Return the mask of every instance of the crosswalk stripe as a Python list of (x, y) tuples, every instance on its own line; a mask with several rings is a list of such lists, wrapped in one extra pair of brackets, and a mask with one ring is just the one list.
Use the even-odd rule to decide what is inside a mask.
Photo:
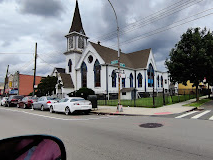
[(206, 110), (208, 111), (205, 111), (197, 115), (192, 117), (191, 119), (197, 119), (206, 114), (212, 111), (210, 110)]
[(209, 118), (209, 120), (213, 120), (213, 116)]
[(179, 116), (177, 117), (174, 118), (183, 118), (184, 117), (192, 114), (197, 112), (199, 111), (193, 111)]

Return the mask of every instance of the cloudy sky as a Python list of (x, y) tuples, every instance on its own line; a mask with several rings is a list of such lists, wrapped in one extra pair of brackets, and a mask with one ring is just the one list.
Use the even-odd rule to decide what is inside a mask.
[[(35, 43), (38, 42), (38, 56), (37, 75), (45, 76), (51, 73), (54, 67), (65, 67), (65, 57), (63, 53), (66, 49), (66, 40), (64, 36), (68, 33), (72, 20), (73, 14), (75, 7), (75, 0), (0, 0), (0, 82), (4, 81), (7, 65), (10, 65), (9, 73), (13, 73), (17, 71), (21, 73), (33, 75), (33, 67), (34, 65), (33, 58), (35, 50)], [(189, 28), (194, 27), (198, 27), (202, 28), (207, 27), (207, 29), (213, 30), (213, 0), (111, 0), (112, 3), (117, 13), (119, 24), (121, 31), (121, 50), (126, 53), (132, 52), (143, 49), (152, 48), (157, 64), (158, 70), (166, 71), (164, 64), (165, 60), (168, 56), (170, 51), (179, 40), (181, 35)], [(104, 45), (116, 49), (116, 26), (114, 14), (107, 0), (78, 0), (84, 29), (90, 41), (96, 42), (99, 41)]]

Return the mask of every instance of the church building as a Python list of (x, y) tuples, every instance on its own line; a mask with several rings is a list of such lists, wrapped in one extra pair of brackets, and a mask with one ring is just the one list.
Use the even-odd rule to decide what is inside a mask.
[[(63, 54), (66, 58), (66, 69), (59, 68), (55, 68), (52, 75), (58, 77), (58, 83), (56, 86), (56, 92), (57, 96), (61, 98), (66, 96), (69, 93), (84, 87), (90, 88), (95, 91), (96, 94), (105, 94), (109, 96), (107, 97), (118, 95), (118, 74), (116, 71), (118, 67), (117, 63), (118, 55), (117, 51), (107, 47), (103, 46), (99, 43), (90, 42), (87, 37), (82, 24), (78, 3), (76, 0), (76, 4), (73, 19), (69, 33), (65, 36), (67, 39), (67, 51)], [(148, 93), (153, 94), (153, 87), (155, 93), (162, 92), (164, 88), (167, 93), (170, 83), (169, 78), (167, 72), (162, 72), (158, 71), (156, 65), (154, 57), (151, 48), (143, 50), (137, 51), (130, 53), (120, 53), (120, 63), (121, 69), (123, 73), (120, 79), (121, 89), (121, 99), (132, 99), (133, 94), (136, 90), (137, 97), (143, 97), (143, 95)]]

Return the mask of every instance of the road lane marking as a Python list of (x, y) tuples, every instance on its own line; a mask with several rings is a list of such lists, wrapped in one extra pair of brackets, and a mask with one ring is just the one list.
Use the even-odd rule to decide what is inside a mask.
[(209, 118), (209, 120), (213, 120), (213, 116)]
[(43, 115), (32, 113), (24, 111), (20, 111), (11, 109), (0, 108), (0, 109), (10, 111), (22, 113), (28, 114), (41, 117), (53, 119), (67, 121), (84, 121), (93, 120), (104, 119), (115, 118), (119, 116), (108, 116), (104, 117), (92, 118), (76, 119), (75, 117), (75, 119), (71, 119), (61, 118), (54, 117)]
[(197, 115), (192, 117), (191, 119), (197, 119), (206, 114), (212, 111), (210, 110), (206, 110), (208, 111), (205, 111)]
[(199, 111), (193, 111), (179, 116), (177, 117), (174, 118), (182, 118), (192, 114), (197, 112)]

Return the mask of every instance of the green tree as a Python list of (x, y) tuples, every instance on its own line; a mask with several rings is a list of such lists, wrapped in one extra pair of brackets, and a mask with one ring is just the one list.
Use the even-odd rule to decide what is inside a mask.
[(204, 41), (203, 39), (204, 43), (207, 57), (206, 61), (208, 61), (205, 63), (206, 67), (205, 65), (206, 70), (205, 68), (207, 82), (211, 85), (213, 85), (213, 33), (209, 31), (208, 32), (204, 37)]
[(203, 81), (203, 80), (206, 75), (205, 69), (208, 64), (207, 60), (208, 58), (205, 48), (205, 44), (204, 40), (203, 40), (206, 34), (206, 29), (200, 30), (200, 28), (196, 28), (192, 29), (192, 28), (187, 30), (187, 32), (182, 35), (180, 40), (171, 51), (169, 55), (171, 59), (167, 59), (165, 63), (169, 71), (171, 78), (172, 82), (176, 82), (185, 84), (186, 86), (188, 79), (196, 88), (196, 93), (197, 101), (199, 101), (198, 90), (199, 83)]
[(53, 76), (52, 77), (48, 75), (47, 77), (43, 78), (42, 79), (40, 83), (39, 85), (38, 83), (38, 86), (36, 94), (38, 96), (52, 95), (52, 93), (55, 89), (55, 87), (57, 83), (57, 78)]

